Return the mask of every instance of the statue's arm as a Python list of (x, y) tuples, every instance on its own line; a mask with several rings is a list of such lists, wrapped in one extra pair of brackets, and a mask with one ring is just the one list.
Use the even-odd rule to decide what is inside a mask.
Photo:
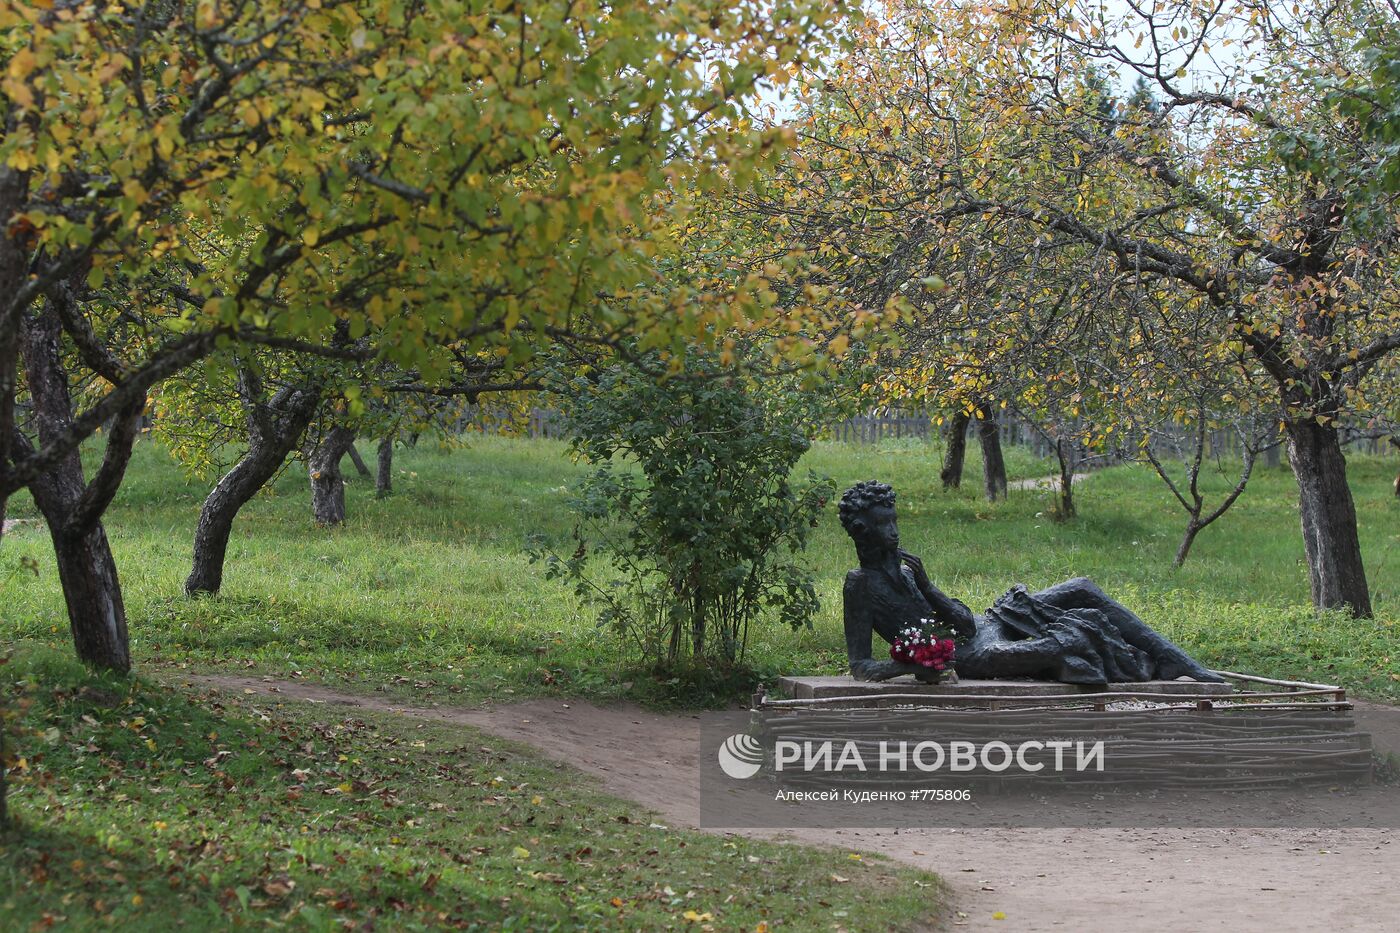
[(851, 571), (846, 577), (843, 588), (843, 618), (848, 657), (853, 674), (856, 670), (858, 662), (871, 660), (872, 656), (872, 637), (873, 625), (870, 615), (870, 601), (866, 596), (859, 571)]
[(901, 558), (912, 570), (915, 580), (922, 594), (934, 611), (939, 620), (951, 626), (956, 634), (963, 637), (971, 636), (976, 630), (975, 617), (969, 608), (959, 600), (949, 597), (931, 583), (920, 558), (906, 551), (900, 551)]
[(861, 571), (851, 571), (846, 578), (843, 590), (843, 614), (850, 672), (854, 679), (865, 681), (884, 681), (903, 674), (913, 673), (917, 670), (914, 666), (889, 659), (876, 660), (872, 655), (875, 603)]

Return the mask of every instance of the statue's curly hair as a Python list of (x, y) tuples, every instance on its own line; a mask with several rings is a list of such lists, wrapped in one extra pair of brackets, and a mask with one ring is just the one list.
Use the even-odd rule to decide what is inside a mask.
[(890, 485), (872, 480), (860, 482), (845, 491), (840, 500), (838, 509), (841, 523), (849, 533), (853, 523), (859, 514), (872, 507), (880, 506), (895, 507), (895, 493)]

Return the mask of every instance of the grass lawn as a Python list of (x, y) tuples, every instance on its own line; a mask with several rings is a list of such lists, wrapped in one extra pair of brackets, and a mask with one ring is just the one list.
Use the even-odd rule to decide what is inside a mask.
[[(488, 929), (712, 924), (721, 929), (888, 929), (937, 909), (936, 879), (872, 862), (856, 871), (845, 855), (668, 831), (528, 755), (462, 730), (430, 725), (411, 731), (367, 713), (343, 722), (331, 710), (209, 700), (144, 678), (122, 686), (84, 675), (68, 658), (67, 625), (45, 530), (32, 522), (6, 535), (0, 553), (5, 608), (0, 623), (0, 678), (25, 766), (16, 776), (13, 801), (25, 828), (0, 857), (0, 929), (66, 916), (71, 926), (218, 928), (238, 919), (314, 930), (376, 917), (396, 930), (456, 923)], [(683, 686), (630, 670), (568, 590), (524, 559), (531, 532), (567, 539), (566, 485), (580, 474), (559, 443), (479, 437), (467, 449), (399, 451), (393, 498), (374, 501), (370, 481), (351, 479), (348, 524), (330, 531), (311, 527), (305, 477), (292, 470), (246, 508), (235, 529), (222, 596), (193, 600), (180, 596), (196, 514), (208, 483), (188, 479), (157, 445), (143, 442), (106, 523), (123, 577), (137, 671), (237, 669), (469, 704), (544, 694), (679, 704)], [(1391, 489), (1396, 459), (1353, 457), (1350, 464), (1377, 618), (1364, 621), (1310, 611), (1291, 475), (1263, 467), (1236, 508), (1201, 536), (1185, 569), (1170, 568), (1184, 515), (1149, 471), (1118, 467), (1096, 474), (1077, 490), (1078, 519), (1052, 522), (1050, 492), (1020, 491), (998, 504), (981, 502), (974, 446), (963, 491), (939, 489), (937, 447), (909, 440), (872, 447), (817, 445), (805, 464), (846, 484), (871, 477), (893, 482), (899, 493), (904, 546), (922, 555), (935, 583), (979, 609), (1016, 581), (1035, 587), (1086, 574), (1211, 666), (1342, 684), (1364, 696), (1400, 698), (1400, 506)], [(855, 557), (831, 507), (810, 552), (824, 606), (809, 631), (756, 627), (747, 657), (758, 677), (843, 670), (839, 583)], [(1051, 466), (1011, 450), (1012, 478), (1047, 475)], [(8, 517), (33, 519), (32, 503), (16, 497)], [(11, 571), (25, 555), (39, 561), (39, 576)], [(698, 698), (723, 703), (735, 693)]]
[(475, 732), (359, 710), (344, 720), (322, 708), (206, 698), (140, 681), (122, 683), (92, 678), (63, 653), (29, 650), (7, 667), (5, 703), (18, 709), (27, 752), (12, 800), (22, 826), (0, 841), (0, 929), (220, 930), (248, 926), (301, 930), (378, 929), (556, 930), (560, 929), (895, 930), (930, 921), (941, 905), (942, 887), (937, 878), (870, 856), (669, 829), (636, 807), (598, 793), (560, 767)]
[[(292, 470), (246, 508), (235, 528), (221, 597), (192, 600), (179, 595), (188, 566), (193, 526), (207, 483), (189, 480), (156, 444), (143, 444), (106, 523), (123, 577), (137, 666), (235, 667), (414, 694), (452, 694), (462, 703), (546, 693), (666, 701), (671, 689), (640, 674), (619, 676), (620, 656), (594, 626), (592, 611), (523, 556), (529, 534), (541, 531), (571, 550), (565, 487), (582, 469), (568, 462), (563, 444), (486, 437), (456, 451), (400, 450), (393, 498), (376, 502), (368, 480), (351, 479), (346, 526), (328, 531), (311, 527), (305, 477)], [(1262, 468), (1234, 510), (1200, 536), (1185, 568), (1170, 567), (1185, 515), (1151, 471), (1123, 466), (1097, 473), (1078, 487), (1079, 518), (1062, 524), (1051, 520), (1049, 491), (1013, 491), (1008, 501), (988, 505), (978, 497), (980, 467), (973, 444), (962, 491), (943, 492), (937, 478), (937, 448), (915, 441), (872, 446), (818, 444), (803, 465), (834, 476), (839, 488), (872, 476), (892, 482), (899, 494), (903, 545), (922, 556), (935, 583), (977, 611), (1017, 581), (1035, 587), (1086, 574), (1211, 666), (1336, 683), (1370, 696), (1400, 698), (1400, 503), (1391, 490), (1397, 459), (1353, 457), (1350, 466), (1377, 618), (1363, 621), (1310, 610), (1293, 481), (1288, 471)], [(841, 580), (855, 558), (832, 505), (809, 551), (824, 606), (808, 632), (761, 625), (752, 630), (748, 659), (762, 677), (788, 672), (835, 673), (845, 668), (839, 597)], [(0, 562), (13, 567), (24, 554), (39, 561), (40, 576), (19, 573), (7, 580), (0, 639), (65, 646), (67, 623), (45, 530), (33, 525), (5, 537)], [(1050, 466), (1013, 449), (1009, 458), (1013, 478), (1047, 475)], [(10, 517), (33, 516), (27, 499), (15, 498)], [(1224, 489), (1228, 478), (1210, 475), (1207, 484)]]

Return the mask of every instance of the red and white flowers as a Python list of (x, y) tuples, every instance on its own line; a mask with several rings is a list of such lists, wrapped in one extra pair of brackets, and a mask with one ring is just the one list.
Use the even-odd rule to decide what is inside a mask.
[(950, 666), (955, 654), (955, 642), (935, 619), (922, 619), (918, 626), (909, 626), (901, 630), (898, 636), (891, 646), (890, 655), (896, 661), (919, 665), (941, 671)]

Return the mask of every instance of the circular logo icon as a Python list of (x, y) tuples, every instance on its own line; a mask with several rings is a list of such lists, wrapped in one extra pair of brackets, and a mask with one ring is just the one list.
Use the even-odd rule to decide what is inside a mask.
[(747, 779), (753, 777), (761, 769), (763, 761), (763, 749), (759, 742), (748, 734), (735, 734), (726, 739), (719, 749), (717, 755), (719, 764), (722, 770), (728, 777), (736, 779)]

